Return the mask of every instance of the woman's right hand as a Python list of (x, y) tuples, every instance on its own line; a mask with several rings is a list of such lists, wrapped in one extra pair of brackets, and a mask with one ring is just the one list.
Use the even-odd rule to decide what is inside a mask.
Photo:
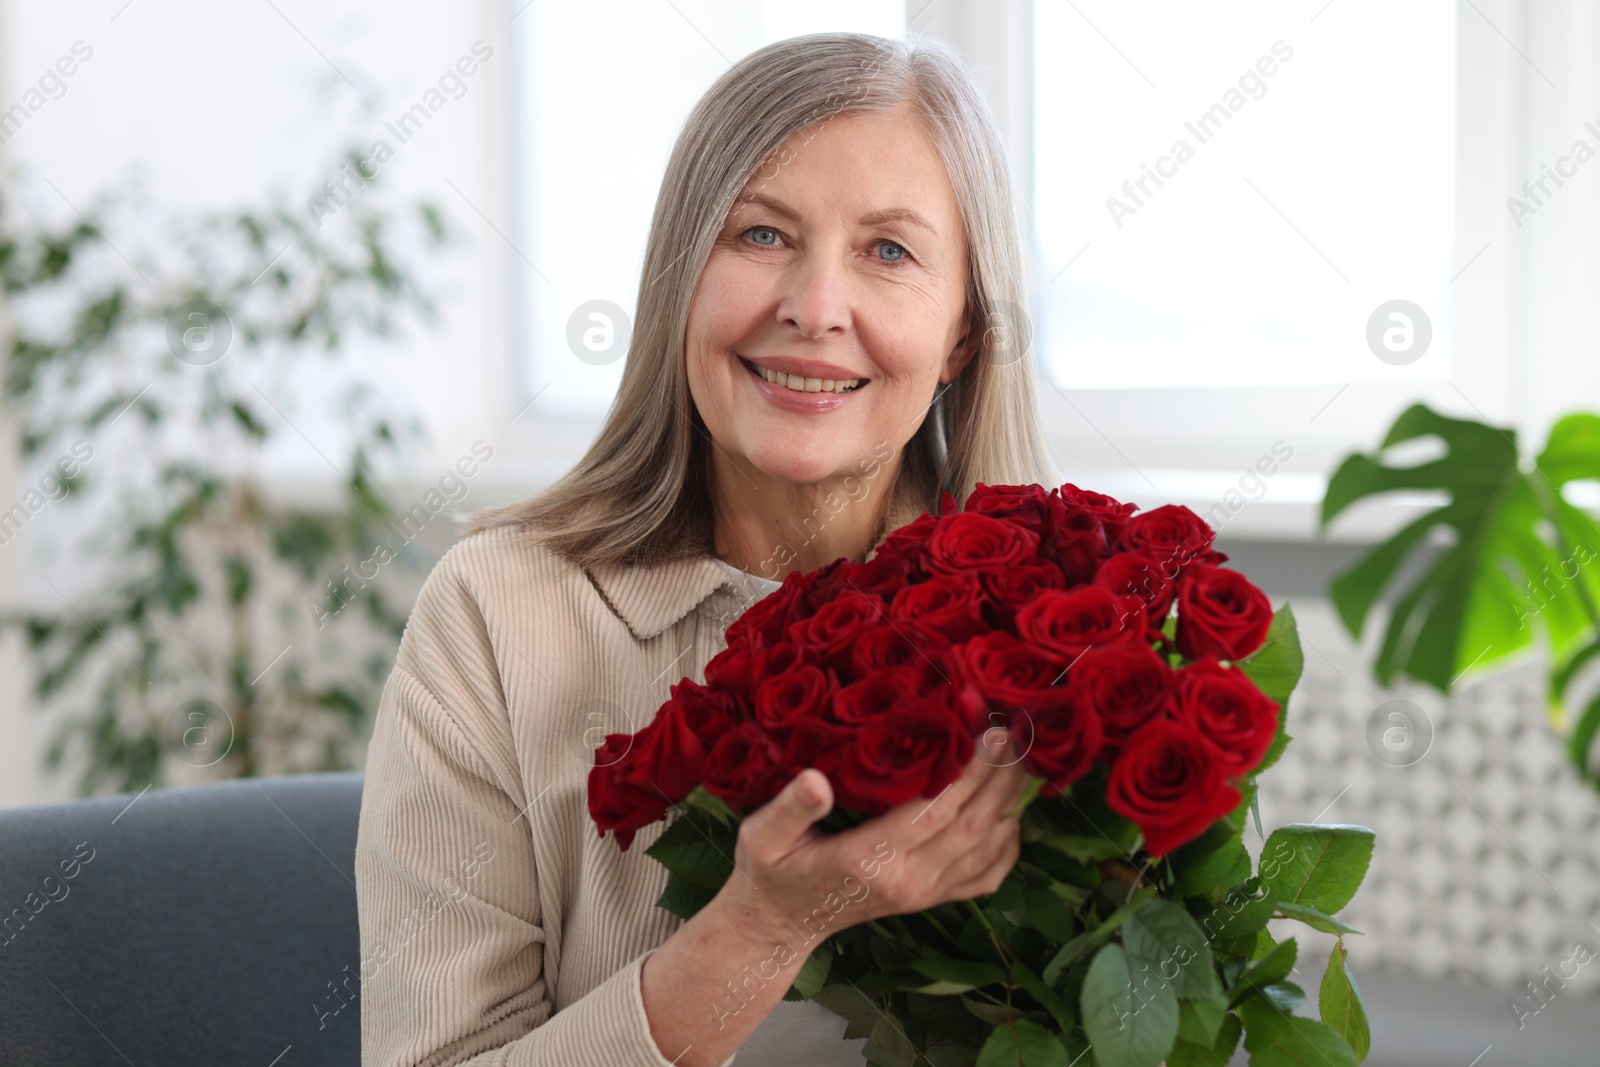
[[(886, 915), (906, 914), (996, 891), (1015, 863), (1020, 850), (1020, 817), (1008, 814), (1021, 798), (1026, 779), (1014, 738), (1004, 730), (991, 729), (977, 740), (978, 748), (960, 776), (935, 799), (918, 797), (846, 831), (827, 835), (813, 826), (833, 808), (833, 793), (825, 774), (811, 767), (801, 772), (772, 800), (746, 817), (740, 827), (735, 854), (736, 869), (722, 890), (732, 914), (786, 941), (809, 916), (828, 917), (826, 933)], [(835, 913), (826, 905), (830, 897), (847, 902)]]

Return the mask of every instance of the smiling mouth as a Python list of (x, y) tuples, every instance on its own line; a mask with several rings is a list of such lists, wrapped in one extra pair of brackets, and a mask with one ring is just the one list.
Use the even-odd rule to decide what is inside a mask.
[(807, 378), (786, 374), (763, 367), (739, 355), (739, 360), (752, 374), (762, 378), (772, 385), (803, 393), (826, 393), (843, 394), (855, 391), (866, 385), (871, 379), (862, 378), (838, 380), (829, 379)]

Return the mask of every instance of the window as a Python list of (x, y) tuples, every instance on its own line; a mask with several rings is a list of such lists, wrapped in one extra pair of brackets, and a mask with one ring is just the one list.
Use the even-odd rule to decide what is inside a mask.
[[(1080, 388), (1297, 385), (1446, 378), (1452, 371), (1447, 286), (1455, 272), (1455, 12), (1450, 4), (1388, 5), (1377, 24), (1355, 11), (1328, 11), (1314, 22), (1287, 18), (1281, 4), (1205, 5), (1161, 0), (1132, 6), (1112, 3), (1037, 4), (1035, 186), (1044, 282), (1036, 309), (1047, 372), (1060, 384)], [(1363, 342), (1367, 320), (1380, 304), (1404, 297), (1430, 312), (1432, 356), (1405, 365), (1381, 360)], [(1402, 346), (1406, 325), (1383, 316), (1391, 347)]]

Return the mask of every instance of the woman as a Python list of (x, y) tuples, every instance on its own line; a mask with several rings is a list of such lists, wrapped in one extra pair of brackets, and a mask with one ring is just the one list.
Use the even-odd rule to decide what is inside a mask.
[[(363, 985), (363, 1061), (370, 1064), (728, 1065), (733, 1059), (760, 1064), (861, 1063), (860, 1041), (842, 1042), (843, 1021), (815, 1004), (780, 999), (825, 933), (871, 919), (992, 892), (1017, 856), (1018, 823), (1005, 817), (1023, 785), (1015, 757), (984, 747), (950, 789), (833, 836), (812, 827), (833, 804), (826, 776), (810, 768), (742, 825), (728, 885), (687, 923), (655, 905), (667, 875), (645, 852), (665, 823), (645, 829), (627, 853), (598, 835), (587, 814), (585, 781), (601, 736), (638, 729), (683, 675), (699, 680), (734, 617), (786, 574), (872, 553), (888, 531), (981, 482), (1051, 482), (1018, 334), (986, 326), (1023, 300), (1017, 233), (1004, 157), (992, 120), (955, 53), (936, 43), (832, 32), (782, 41), (747, 56), (712, 86), (688, 119), (667, 166), (649, 237), (631, 346), (617, 401), (583, 461), (539, 498), (487, 514), (437, 566), (418, 598), (384, 694), (369, 753), (357, 849)], [(874, 876), (825, 931), (797, 925), (851, 873), (862, 879), (870, 861)]]

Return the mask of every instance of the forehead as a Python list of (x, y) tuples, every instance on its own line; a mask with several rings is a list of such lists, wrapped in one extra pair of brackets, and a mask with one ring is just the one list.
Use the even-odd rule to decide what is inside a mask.
[[(887, 113), (857, 113), (826, 118), (792, 135), (755, 171), (736, 200), (732, 211), (773, 208), (773, 200), (788, 206), (801, 221), (868, 218), (871, 224), (888, 221), (905, 209), (929, 222), (937, 240), (962, 242), (958, 202), (943, 161), (932, 138), (918, 120), (905, 110)], [(902, 215), (894, 221), (909, 222)]]

